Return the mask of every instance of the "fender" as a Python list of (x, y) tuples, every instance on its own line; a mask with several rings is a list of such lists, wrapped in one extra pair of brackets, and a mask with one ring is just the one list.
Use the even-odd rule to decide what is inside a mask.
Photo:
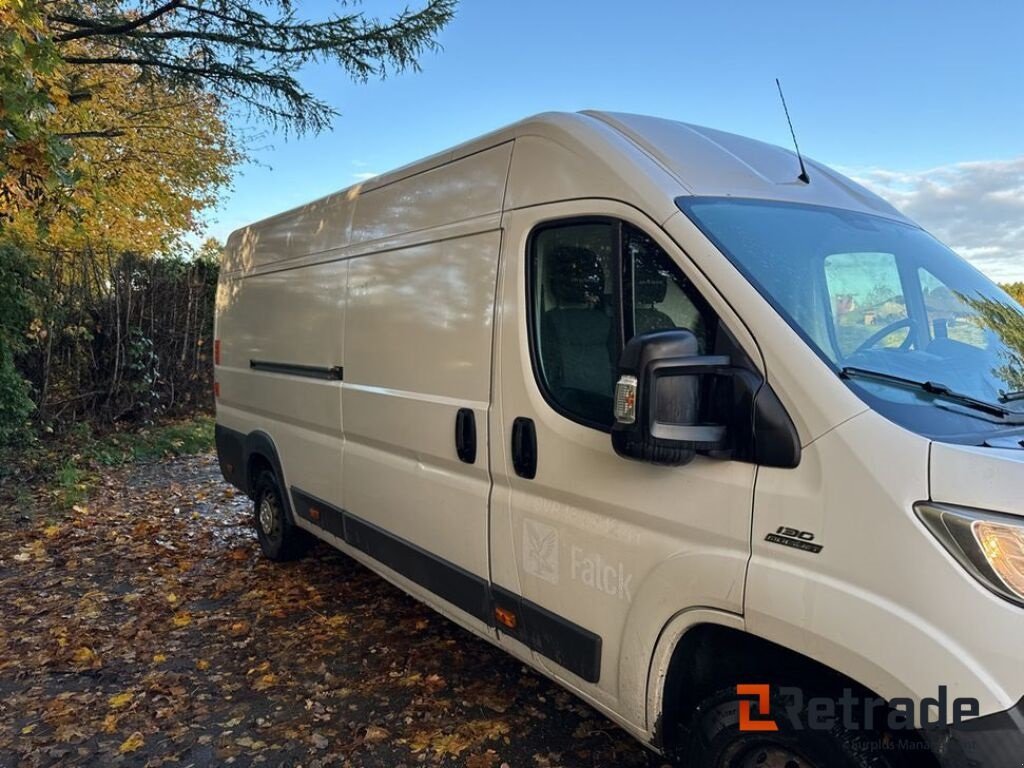
[(677, 613), (665, 626), (659, 636), (651, 659), (647, 678), (645, 707), (648, 737), (657, 747), (660, 739), (662, 713), (665, 707), (664, 697), (667, 677), (673, 656), (679, 643), (685, 634), (698, 625), (712, 624), (745, 632), (745, 624), (742, 616), (723, 611), (701, 608), (694, 608)]
[(249, 476), (249, 469), (252, 457), (257, 455), (267, 459), (270, 463), (284, 492), (284, 501), (289, 519), (294, 522), (293, 506), (291, 502), (291, 494), (275, 444), (270, 435), (263, 431), (257, 430), (249, 433), (245, 438), (243, 451), (244, 459), (244, 480), (247, 493), (251, 495), (252, 485), (255, 479)]
[(649, 674), (660, 643), (669, 625), (683, 612), (688, 613), (704, 609), (724, 619), (710, 621), (732, 627), (742, 607), (743, 583), (747, 554), (739, 549), (733, 550), (700, 550), (676, 554), (660, 562), (638, 585), (623, 627), (618, 660), (619, 682), (619, 708), (626, 719), (649, 732), (654, 726), (647, 700)]

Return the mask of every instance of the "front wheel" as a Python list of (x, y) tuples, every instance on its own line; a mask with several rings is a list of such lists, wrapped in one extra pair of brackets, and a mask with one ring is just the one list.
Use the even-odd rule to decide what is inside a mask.
[(260, 546), (264, 555), (272, 560), (279, 561), (295, 560), (301, 557), (308, 551), (311, 541), (309, 534), (295, 526), (287, 511), (284, 496), (274, 473), (265, 469), (258, 476), (253, 493), (255, 525)]
[[(777, 731), (742, 731), (739, 726), (741, 706), (749, 706), (751, 702), (740, 698), (734, 688), (721, 691), (709, 697), (698, 707), (684, 752), (682, 766), (696, 768), (900, 768), (903, 764), (898, 755), (885, 748), (886, 740), (877, 731), (865, 732), (847, 729), (839, 721), (826, 730), (797, 729), (784, 717), (775, 718), (778, 727)], [(773, 698), (771, 712), (784, 712), (787, 703)]]

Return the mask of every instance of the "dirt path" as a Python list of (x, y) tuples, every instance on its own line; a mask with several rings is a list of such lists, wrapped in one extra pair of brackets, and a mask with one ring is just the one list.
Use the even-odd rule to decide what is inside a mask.
[(0, 511), (0, 766), (101, 765), (161, 766), (224, 765), (396, 767), (439, 764), (472, 768), (571, 766), (657, 766), (662, 763), (597, 713), (483, 641), (473, 637), (339, 553), (322, 546), (300, 563), (280, 565), (262, 559), (249, 525), (249, 501), (224, 484), (210, 455), (133, 468), (110, 476), (96, 499), (55, 521), (25, 520), (14, 510)]

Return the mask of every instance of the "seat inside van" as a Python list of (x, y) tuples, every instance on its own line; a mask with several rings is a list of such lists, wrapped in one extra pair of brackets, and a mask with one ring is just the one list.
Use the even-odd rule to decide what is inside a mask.
[(544, 345), (541, 354), (547, 380), (559, 402), (570, 404), (577, 410), (592, 414), (604, 421), (611, 413), (611, 399), (614, 377), (614, 343), (613, 326), (605, 295), (605, 270), (601, 260), (593, 250), (582, 246), (560, 245), (550, 250), (545, 261), (547, 297), (553, 304), (542, 313)]

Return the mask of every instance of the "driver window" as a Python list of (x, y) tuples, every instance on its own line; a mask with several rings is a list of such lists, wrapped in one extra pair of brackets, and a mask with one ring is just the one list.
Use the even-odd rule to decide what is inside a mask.
[(637, 335), (663, 329), (684, 328), (690, 330), (697, 336), (701, 353), (707, 350), (708, 320), (714, 316), (701, 296), (666, 254), (649, 235), (630, 225), (623, 225), (623, 241), (624, 269), (632, 271), (633, 333)]
[(589, 424), (610, 425), (612, 413), (612, 394), (618, 354), (618, 336), (613, 292), (615, 287), (614, 272), (618, 229), (612, 221), (569, 224), (547, 228), (538, 232), (533, 240), (532, 291), (534, 338), (541, 378), (551, 401), (568, 416)]
[(565, 416), (592, 427), (608, 428), (613, 420), (613, 392), (623, 335), (686, 327), (697, 336), (701, 353), (708, 349), (717, 327), (717, 318), (705, 300), (652, 237), (628, 223), (606, 219), (591, 219), (544, 225), (533, 233), (529, 260), (532, 345), (539, 384), (548, 401)]
[[(839, 352), (845, 357), (852, 354), (888, 326), (908, 319), (906, 302), (895, 255), (885, 253), (844, 253), (827, 256), (824, 263), (826, 282)], [(898, 348), (906, 341), (911, 328), (904, 326), (879, 339), (874, 346), (881, 348)]]

